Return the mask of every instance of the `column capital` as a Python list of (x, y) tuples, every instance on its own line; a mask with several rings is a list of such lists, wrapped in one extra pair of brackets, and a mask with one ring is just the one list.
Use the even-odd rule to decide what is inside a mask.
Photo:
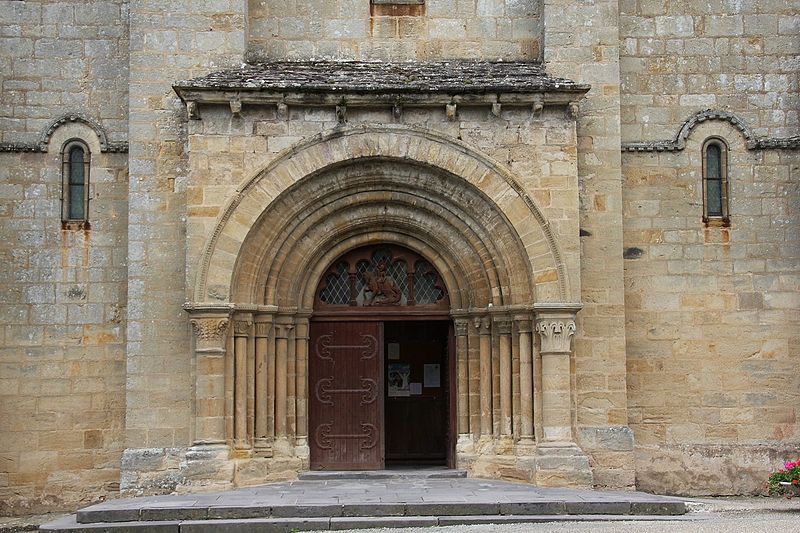
[(571, 352), (571, 341), (576, 331), (576, 325), (575, 320), (577, 312), (583, 307), (581, 303), (545, 303), (534, 305), (536, 327), (535, 328), (541, 340), (541, 353), (563, 353), (567, 354)]
[(497, 332), (501, 335), (510, 335), (512, 330), (512, 321), (510, 316), (506, 315), (501, 315), (499, 316), (494, 316), (493, 319), (494, 326)]
[(198, 317), (190, 319), (196, 342), (196, 351), (200, 352), (205, 351), (224, 351), (224, 339), (229, 323), (229, 317)]
[(520, 333), (531, 333), (533, 329), (532, 323), (531, 316), (527, 314), (517, 314), (512, 318), (516, 324), (517, 330)]
[(259, 314), (254, 317), (255, 329), (255, 337), (265, 338), (269, 336), (273, 323), (273, 316), (270, 314)]
[(294, 327), (294, 324), (277, 323), (274, 325), (275, 329), (275, 334), (276, 338), (283, 339), (288, 339), (291, 331)]
[(253, 324), (253, 318), (251, 314), (238, 314), (234, 316), (233, 325), (234, 337), (245, 337), (249, 336), (250, 331)]
[(536, 324), (536, 330), (541, 340), (541, 353), (563, 353), (567, 354), (571, 352), (571, 340), (575, 333), (576, 329), (575, 321), (571, 319), (557, 318), (537, 317)]
[(468, 330), (469, 322), (467, 318), (458, 317), (454, 319), (454, 323), (455, 333), (456, 336), (464, 336), (468, 335)]
[(489, 335), (491, 332), (491, 319), (487, 316), (482, 317), (477, 317), (473, 318), (473, 325), (477, 330), (479, 335)]

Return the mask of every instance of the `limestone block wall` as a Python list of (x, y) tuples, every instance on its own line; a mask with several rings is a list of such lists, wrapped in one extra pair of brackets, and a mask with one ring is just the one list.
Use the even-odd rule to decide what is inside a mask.
[(634, 484), (632, 433), (628, 429), (625, 354), (625, 314), (623, 294), (622, 229), (622, 194), (620, 149), (620, 62), (618, 17), (620, 4), (615, 0), (581, 3), (565, 0), (547, 0), (544, 7), (544, 61), (548, 73), (592, 85), (592, 89), (581, 103), (577, 125), (578, 173), (580, 197), (580, 226), (581, 242), (580, 287), (583, 310), (579, 313), (572, 366), (575, 382), (577, 414), (578, 444), (589, 454), (596, 486), (626, 487)]
[[(56, 130), (47, 153), (0, 153), (0, 285), (0, 482), (0, 514), (25, 513), (72, 508), (117, 495), (124, 425), (126, 269), (127, 175), (125, 154), (102, 153), (93, 129), (74, 123)], [(61, 229), (61, 144), (77, 135), (86, 140), (92, 153), (89, 211), (90, 230)]]
[[(0, 235), (0, 324), (0, 514), (71, 508), (117, 494), (124, 423), (125, 341), (127, 218), (127, 166), (124, 142), (126, 136), (128, 46), (127, 1), (50, 1), (0, 2)], [(91, 153), (89, 200), (89, 229), (61, 229), (61, 146), (72, 137), (86, 141)], [(60, 120), (67, 114), (80, 119)]]
[(126, 401), (126, 435), (121, 482), (123, 491), (131, 487), (159, 492), (172, 490), (178, 481), (160, 472), (158, 481), (151, 482), (141, 472), (165, 470), (177, 465), (181, 450), (191, 445), (194, 407), (192, 403), (192, 363), (188, 319), (181, 307), (187, 299), (185, 283), (185, 229), (187, 176), (188, 170), (184, 143), (185, 109), (171, 87), (172, 82), (238, 64), (243, 60), (246, 30), (244, 1), (232, 0), (199, 3), (187, 0), (165, 4), (160, 2), (136, 1), (130, 5), (130, 115), (128, 133), (130, 142), (128, 284), (129, 293)]
[(476, 59), (541, 60), (542, 22), (540, 0), (427, 0), (419, 3), (360, 0), (248, 0), (249, 19), (248, 52), (250, 58), (289, 59), (331, 58), (392, 60), (396, 61), (465, 58)]
[(41, 0), (29, 0), (22, 2), (0, 2), (0, 143), (29, 143), (37, 141), (41, 132), (54, 120), (67, 112), (78, 112), (102, 125), (112, 138), (123, 141), (127, 132), (128, 0), (68, 0), (56, 2)]
[(796, 2), (779, 1), (709, 2), (665, 2), (661, 0), (619, 1), (623, 141), (654, 140), (673, 137), (682, 122), (697, 111), (709, 108), (726, 110), (740, 117), (760, 136), (796, 136), (800, 120), (800, 85), (798, 81), (796, 56), (800, 45), (800, 21)]
[[(748, 150), (740, 131), (725, 121), (706, 121), (692, 131), (683, 151), (624, 154), (625, 292), (627, 318), (628, 384), (630, 423), (635, 433), (637, 488), (654, 492), (736, 494), (757, 492), (769, 472), (800, 451), (800, 427), (797, 420), (800, 401), (800, 375), (797, 371), (800, 297), (800, 188), (800, 156), (796, 150)], [(701, 149), (703, 141), (711, 135), (722, 137), (729, 145), (730, 228), (704, 224), (702, 220)]]

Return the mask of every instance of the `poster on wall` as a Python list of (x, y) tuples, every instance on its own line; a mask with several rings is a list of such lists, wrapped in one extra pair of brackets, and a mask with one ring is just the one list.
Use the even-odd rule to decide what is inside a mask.
[(390, 363), (388, 369), (388, 396), (393, 397), (410, 396), (410, 365), (407, 363)]

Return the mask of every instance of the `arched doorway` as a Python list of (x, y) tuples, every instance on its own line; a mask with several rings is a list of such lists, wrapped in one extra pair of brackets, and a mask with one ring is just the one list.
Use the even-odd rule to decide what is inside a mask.
[(311, 469), (375, 469), (400, 465), (452, 465), (455, 433), (452, 396), (453, 354), (453, 334), (448, 293), (440, 275), (428, 260), (406, 247), (388, 243), (380, 243), (354, 249), (337, 258), (329, 267), (317, 287), (310, 329), (309, 388), (309, 433), (310, 465)]

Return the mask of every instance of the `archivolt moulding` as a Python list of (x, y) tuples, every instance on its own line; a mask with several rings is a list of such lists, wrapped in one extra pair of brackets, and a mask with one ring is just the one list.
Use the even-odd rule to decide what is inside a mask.
[(682, 126), (673, 140), (646, 141), (622, 143), (622, 152), (673, 152), (683, 150), (686, 146), (686, 142), (693, 129), (700, 123), (710, 120), (716, 120), (729, 122), (733, 126), (741, 133), (745, 140), (747, 148), (751, 150), (760, 149), (800, 149), (800, 136), (796, 136), (784, 138), (757, 138), (744, 120), (732, 113), (718, 110), (707, 109), (696, 113), (687, 119)]
[[(267, 200), (261, 181), (267, 179), (273, 184), (280, 183), (280, 189), (285, 190), (302, 179), (338, 165), (358, 162), (362, 158), (383, 158), (400, 161), (412, 161), (445, 171), (460, 177), (477, 188), (494, 187), (499, 200), (508, 200), (498, 188), (506, 189), (522, 202), (547, 246), (547, 263), (556, 275), (553, 297), (565, 302), (571, 298), (566, 268), (555, 236), (542, 212), (509, 170), (487, 156), (476, 151), (460, 141), (423, 128), (396, 125), (360, 126), (344, 130), (338, 129), (306, 139), (283, 151), (265, 168), (243, 182), (221, 212), (203, 250), (195, 282), (194, 302), (202, 302), (208, 299), (209, 274), (213, 271), (218, 282), (225, 278), (232, 280), (231, 254), (239, 255), (247, 233), (254, 226), (257, 216), (256, 211), (263, 212), (265, 201), (274, 201), (278, 197), (271, 193), (272, 200)], [(226, 243), (224, 252), (218, 252), (217, 245), (223, 237)]]

